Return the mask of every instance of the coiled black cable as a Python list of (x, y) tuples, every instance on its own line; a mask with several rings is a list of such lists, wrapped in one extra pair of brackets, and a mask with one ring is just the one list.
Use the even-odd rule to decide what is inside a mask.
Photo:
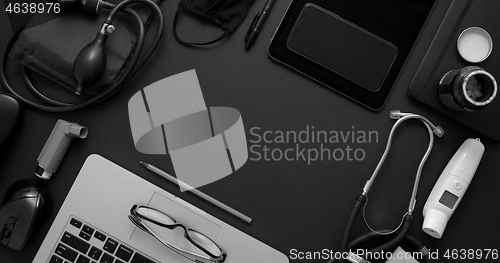
[[(8, 50), (12, 47), (22, 29), (15, 33), (11, 34), (2, 49), (0, 60), (0, 80), (6, 89), (21, 100), (26, 104), (37, 109), (50, 112), (64, 112), (77, 110), (100, 103), (108, 99), (121, 89), (144, 65), (156, 49), (162, 37), (164, 30), (164, 17), (162, 11), (156, 3), (150, 0), (126, 0), (116, 5), (107, 2), (103, 2), (103, 7), (112, 9), (104, 23), (112, 24), (113, 20), (118, 12), (122, 10), (133, 17), (137, 22), (139, 29), (138, 39), (133, 54), (130, 59), (130, 65), (124, 72), (119, 79), (109, 86), (98, 95), (82, 103), (74, 104), (56, 101), (44, 95), (36, 89), (29, 79), (24, 69), (22, 72), (24, 81), (35, 94), (48, 104), (41, 104), (27, 99), (15, 92), (7, 80), (5, 72), (5, 68)], [(145, 28), (144, 23), (138, 14), (134, 10), (127, 8), (128, 4), (141, 3), (151, 6), (155, 12), (158, 19), (158, 28), (155, 36), (150, 46), (141, 59), (139, 58), (144, 44), (145, 34)]]

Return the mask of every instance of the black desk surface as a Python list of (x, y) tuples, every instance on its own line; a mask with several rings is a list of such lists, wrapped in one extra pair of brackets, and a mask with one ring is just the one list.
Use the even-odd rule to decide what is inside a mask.
[[(1, 262), (31, 262), (84, 161), (89, 154), (96, 152), (144, 178), (166, 189), (291, 257), (297, 252), (320, 252), (324, 249), (338, 250), (345, 224), (355, 199), (372, 173), (384, 150), (388, 134), (394, 121), (389, 119), (389, 111), (394, 109), (422, 114), (446, 129), (445, 137), (435, 139), (434, 149), (424, 169), (417, 199), (415, 217), (410, 233), (423, 241), (430, 250), (439, 252), (439, 262), (446, 262), (445, 253), (467, 249), (483, 250), (500, 248), (496, 187), (500, 182), (499, 174), (500, 146), (484, 138), (486, 151), (476, 175), (463, 200), (450, 221), (442, 239), (434, 239), (421, 231), (422, 220), (421, 211), (429, 193), (447, 162), (465, 139), (479, 137), (477, 133), (411, 100), (406, 94), (407, 87), (447, 8), (449, 1), (439, 1), (384, 109), (375, 113), (273, 61), (267, 55), (267, 46), (290, 1), (277, 1), (263, 30), (251, 49), (245, 53), (243, 38), (254, 14), (265, 4), (265, 0), (256, 0), (251, 7), (249, 14), (236, 32), (221, 44), (208, 48), (190, 48), (181, 45), (174, 40), (171, 29), (177, 1), (166, 1), (161, 5), (166, 17), (166, 33), (160, 48), (138, 75), (120, 93), (104, 104), (76, 112), (64, 113), (48, 113), (26, 108), (20, 131), (2, 157), (0, 164), (0, 193), (2, 197), (9, 185), (18, 179), (33, 178), (37, 157), (57, 119), (65, 119), (89, 127), (89, 137), (84, 140), (74, 140), (57, 173), (47, 182), (54, 199), (54, 211), (49, 222), (38, 228), (22, 252), (14, 252), (0, 245)], [(130, 97), (140, 89), (157, 80), (191, 69), (196, 69), (207, 105), (235, 107), (241, 112), (250, 148), (256, 138), (249, 130), (260, 126), (261, 135), (264, 131), (302, 131), (306, 128), (329, 131), (378, 131), (378, 142), (328, 144), (332, 148), (360, 148), (366, 153), (362, 161), (314, 161), (309, 164), (305, 161), (250, 160), (234, 174), (200, 189), (253, 218), (253, 222), (248, 225), (189, 193), (178, 193), (178, 188), (141, 167), (139, 160), (148, 161), (169, 172), (174, 172), (168, 156), (155, 156), (138, 153), (134, 148), (128, 120), (127, 104)], [(401, 126), (394, 140), (393, 148), (370, 194), (369, 218), (375, 227), (388, 228), (395, 226), (406, 209), (416, 168), (427, 145), (427, 132), (420, 123), (414, 122)], [(0, 10), (0, 41), (3, 43), (10, 31), (5, 13)], [(368, 232), (362, 221), (358, 220), (352, 233), (353, 237)], [(261, 146), (284, 149), (295, 147), (294, 144), (261, 143)], [(319, 148), (318, 144), (299, 144), (303, 148)], [(323, 262), (323, 260), (299, 260), (306, 262)], [(256, 154), (250, 153), (250, 158), (257, 158)]]

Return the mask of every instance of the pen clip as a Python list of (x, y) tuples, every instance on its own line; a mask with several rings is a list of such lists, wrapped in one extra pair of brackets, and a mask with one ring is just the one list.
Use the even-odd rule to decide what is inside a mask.
[(245, 38), (245, 41), (247, 41), (250, 36), (251, 33), (255, 27), (260, 16), (261, 15), (260, 12), (257, 12), (257, 13), (253, 20), (251, 24), (251, 26), (250, 26)]

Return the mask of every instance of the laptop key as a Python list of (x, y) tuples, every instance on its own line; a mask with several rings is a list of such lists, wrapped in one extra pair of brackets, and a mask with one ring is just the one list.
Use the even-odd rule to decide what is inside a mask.
[(94, 235), (95, 238), (99, 240), (104, 242), (106, 239), (106, 235), (98, 231), (96, 231)]
[(49, 263), (63, 263), (64, 261), (63, 259), (55, 255), (52, 255), (51, 259), (50, 259)]
[(70, 220), (70, 224), (74, 226), (79, 229), (81, 228), (82, 224), (82, 222), (77, 219), (73, 218)]
[(111, 255), (107, 253), (104, 253), (104, 254), (101, 259), (100, 262), (101, 263), (113, 263), (114, 259), (115, 258)]
[[(145, 256), (135, 252), (133, 248), (128, 247), (110, 236), (101, 230), (96, 228), (85, 222), (72, 217), (67, 226), (67, 231), (64, 231), (59, 243), (56, 247), (52, 257), (48, 263), (157, 263), (157, 261), (152, 260)], [(80, 229), (76, 231), (73, 227)]]
[(131, 262), (132, 263), (155, 263), (157, 262), (153, 261), (138, 253), (135, 253), (135, 254), (132, 259)]
[(130, 259), (133, 253), (133, 250), (123, 245), (120, 245), (118, 249), (115, 254), (115, 256), (126, 262), (128, 262)]
[(110, 238), (109, 237), (105, 244), (103, 248), (106, 251), (112, 254), (114, 254), (115, 251), (118, 245), (118, 242)]
[(93, 245), (88, 254), (88, 256), (95, 260), (99, 260), (99, 259), (103, 252), (102, 250), (94, 246)]
[(94, 229), (91, 227), (87, 225), (84, 225), (83, 229), (81, 230), (84, 232), (90, 235), (92, 235), (94, 233)]
[(61, 240), (62, 242), (76, 250), (84, 254), (86, 254), (90, 246), (88, 243), (75, 236), (68, 232), (65, 232), (62, 237)]
[(55, 250), (55, 253), (65, 259), (71, 262), (74, 262), (76, 259), (78, 255), (78, 252), (75, 251), (67, 246), (63, 244), (59, 243)]
[(80, 230), (79, 236), (84, 239), (88, 241), (89, 241), (91, 237), (92, 236), (87, 233), (82, 231), (81, 232)]
[(78, 259), (77, 259), (76, 263), (90, 263), (91, 260), (89, 260), (91, 259), (83, 255), (79, 255)]

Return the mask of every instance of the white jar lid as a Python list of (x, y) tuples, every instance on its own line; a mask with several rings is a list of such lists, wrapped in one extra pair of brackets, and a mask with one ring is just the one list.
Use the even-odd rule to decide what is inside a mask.
[(469, 27), (462, 32), (459, 37), (457, 42), (457, 46), (459, 53), (463, 59), (469, 62), (474, 63), (478, 63), (484, 61), (491, 53), (493, 46), (493, 42), (491, 37), (488, 32), (481, 28), (477, 27)]

